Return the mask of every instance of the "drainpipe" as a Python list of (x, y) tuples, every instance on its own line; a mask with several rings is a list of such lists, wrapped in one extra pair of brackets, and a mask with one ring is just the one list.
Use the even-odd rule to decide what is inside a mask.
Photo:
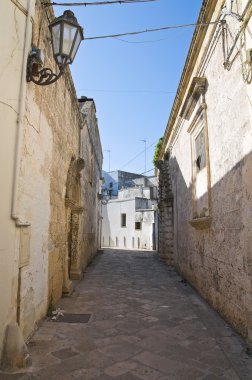
[(31, 46), (32, 24), (31, 20), (32, 16), (32, 0), (27, 0), (27, 14), (25, 30), (25, 36), (21, 76), (19, 96), (18, 113), (16, 131), (15, 153), (15, 158), (13, 172), (12, 198), (11, 212), (11, 216), (15, 221), (17, 226), (29, 226), (30, 223), (22, 221), (19, 219), (17, 203), (18, 191), (18, 184), (20, 165), (20, 160), (23, 140), (24, 124), (23, 122), (25, 110), (26, 81), (26, 75), (27, 59)]
[[(23, 59), (21, 73), (20, 89), (19, 94), (18, 113), (16, 129), (15, 156), (13, 170), (12, 200), (11, 209), (11, 218), (14, 220), (17, 227), (28, 226), (31, 224), (23, 221), (19, 219), (17, 203), (18, 189), (18, 185), (20, 162), (21, 152), (23, 140), (24, 125), (23, 121), (25, 110), (26, 80), (26, 71), (27, 59), (31, 45), (32, 28), (32, 24), (31, 20), (32, 16), (32, 6), (33, 0), (27, 0), (27, 12), (25, 29), (24, 44)], [(17, 304), (16, 321), (6, 326), (4, 343), (1, 361), (1, 368), (6, 369), (14, 369), (26, 367), (32, 363), (21, 331), (19, 325), (19, 308), (21, 280), (21, 270), (19, 267), (18, 282), (17, 289), (14, 290), (17, 296)]]

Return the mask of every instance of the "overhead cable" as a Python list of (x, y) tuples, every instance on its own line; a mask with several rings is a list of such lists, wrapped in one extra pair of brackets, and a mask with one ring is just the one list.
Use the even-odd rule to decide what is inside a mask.
[(81, 2), (65, 3), (49, 2), (45, 2), (41, 3), (46, 7), (51, 6), (87, 6), (104, 5), (123, 4), (138, 3), (155, 2), (160, 0), (109, 0), (111, 1), (107, 1), (89, 2)]
[(142, 173), (139, 174), (142, 175), (150, 172), (156, 169), (154, 168), (151, 169)]
[(115, 38), (132, 35), (137, 35), (146, 33), (162, 31), (167, 30), (178, 29), (197, 26), (195, 27), (207, 26), (215, 24), (220, 23), (219, 19), (218, 21), (215, 21), (207, 23), (195, 23), (176, 25), (172, 26), (160, 27), (162, 28), (149, 29), (138, 31), (122, 33), (107, 35), (88, 37), (84, 38), (84, 40), (91, 40), (100, 39), (111, 38)]
[[(120, 167), (119, 171), (120, 170), (127, 166), (137, 158), (145, 152), (145, 148), (144, 150), (140, 152), (129, 161), (126, 163), (121, 167)], [(158, 139), (157, 141), (155, 141), (150, 145), (146, 148), (146, 150), (150, 149), (153, 145), (157, 143)]]

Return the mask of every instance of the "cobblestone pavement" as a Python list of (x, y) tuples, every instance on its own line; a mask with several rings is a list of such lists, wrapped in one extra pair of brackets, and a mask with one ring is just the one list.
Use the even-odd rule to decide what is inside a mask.
[(198, 379), (211, 380), (219, 379), (226, 380), (252, 380), (252, 359), (245, 353), (246, 347), (242, 339), (185, 283), (181, 279), (177, 273), (170, 271), (155, 253), (130, 251), (106, 250), (104, 254), (99, 254), (87, 271), (84, 280), (76, 285), (76, 290), (71, 297), (62, 299), (59, 306), (65, 313), (92, 314), (88, 323), (64, 323), (45, 320), (30, 342), (29, 349), (32, 357), (33, 365), (28, 372), (4, 374), (0, 374), (0, 380), (14, 379), (27, 380), (31, 379), (66, 380), (74, 379), (91, 380), (194, 380)]

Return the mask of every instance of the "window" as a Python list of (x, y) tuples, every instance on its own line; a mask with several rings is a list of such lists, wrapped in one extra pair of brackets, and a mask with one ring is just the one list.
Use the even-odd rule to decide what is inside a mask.
[(183, 119), (188, 121), (188, 133), (190, 133), (191, 147), (192, 181), (192, 218), (189, 222), (195, 229), (204, 229), (209, 228), (211, 223), (210, 202), (211, 183), (210, 176), (210, 161), (208, 143), (208, 126), (206, 98), (205, 95), (207, 91), (208, 85), (207, 79), (204, 77), (194, 77), (192, 82), (182, 108), (181, 115)]
[(141, 230), (141, 222), (135, 222), (135, 230)]
[(126, 214), (122, 213), (124, 214), (121, 214), (121, 227), (126, 227)]
[(205, 128), (203, 127), (198, 134), (195, 139), (195, 148), (196, 162), (197, 172), (198, 172), (203, 169), (206, 165), (206, 157), (205, 138)]

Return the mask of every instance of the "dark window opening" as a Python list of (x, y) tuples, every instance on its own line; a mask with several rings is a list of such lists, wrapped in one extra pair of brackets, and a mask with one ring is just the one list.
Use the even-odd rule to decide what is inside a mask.
[(141, 230), (141, 222), (135, 222), (135, 230)]
[(206, 165), (206, 158), (205, 139), (205, 132), (204, 127), (197, 136), (195, 140), (196, 157), (196, 161), (197, 171), (199, 171), (203, 169)]
[(121, 214), (121, 227), (126, 227), (126, 214)]

